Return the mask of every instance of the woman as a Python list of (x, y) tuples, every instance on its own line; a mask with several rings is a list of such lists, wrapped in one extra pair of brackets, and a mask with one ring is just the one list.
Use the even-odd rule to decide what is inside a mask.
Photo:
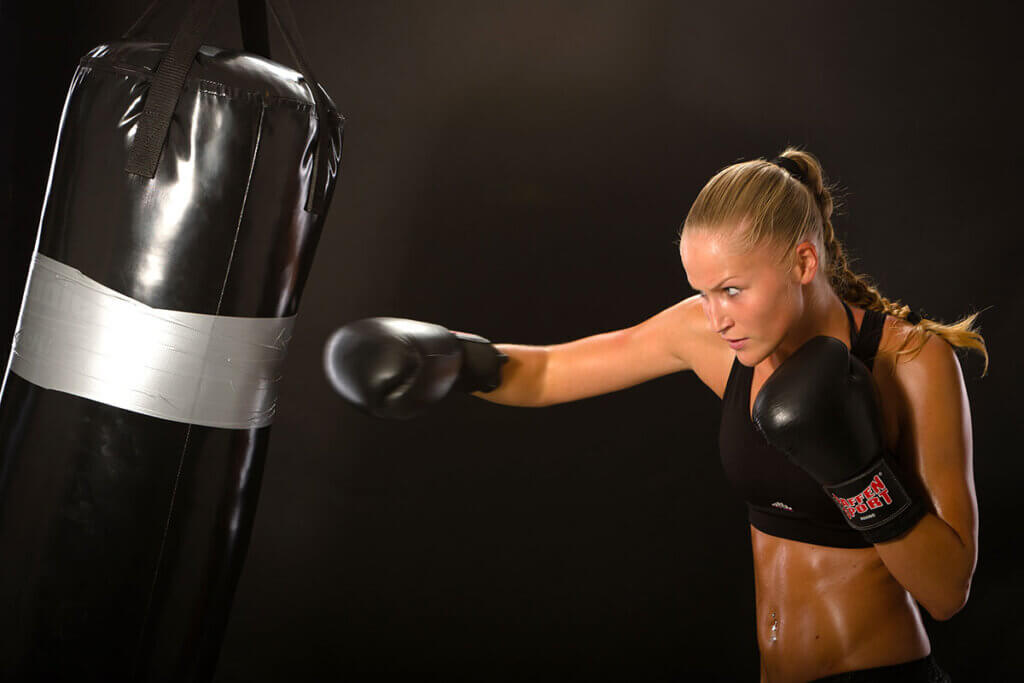
[[(732, 165), (718, 172), (700, 192), (678, 236), (681, 260), (695, 295), (630, 328), (545, 347), (490, 343), (484, 338), (425, 323), (392, 318), (365, 319), (341, 328), (327, 345), (327, 369), (337, 389), (359, 407), (381, 417), (410, 417), (455, 388), (496, 403), (521, 406), (547, 406), (619, 390), (669, 373), (691, 370), (724, 401), (719, 444), (726, 473), (748, 502), (754, 559), (758, 642), (761, 654), (761, 681), (949, 681), (936, 663), (915, 600), (937, 620), (950, 619), (966, 602), (977, 557), (977, 507), (973, 482), (971, 425), (968, 401), (955, 346), (977, 349), (988, 359), (983, 337), (972, 328), (977, 313), (950, 326), (926, 319), (883, 297), (863, 276), (852, 273), (830, 221), (834, 204), (816, 157), (792, 146), (774, 161), (756, 160)], [(869, 415), (855, 439), (862, 463), (831, 478), (783, 445), (787, 424), (770, 425), (772, 415), (810, 416), (837, 393), (857, 385), (858, 372), (877, 388), (851, 399), (861, 403), (833, 410), (833, 417), (806, 417), (826, 434), (838, 434), (850, 425), (821, 424), (837, 415)], [(868, 509), (864, 496), (832, 495), (841, 481), (865, 492), (878, 509)], [(812, 439), (806, 458), (844, 449), (849, 440), (826, 447)], [(841, 365), (839, 381), (806, 387)], [(884, 468), (888, 489), (879, 485), (868, 465)], [(811, 357), (822, 350), (841, 363)], [(782, 405), (793, 394), (802, 405)]]

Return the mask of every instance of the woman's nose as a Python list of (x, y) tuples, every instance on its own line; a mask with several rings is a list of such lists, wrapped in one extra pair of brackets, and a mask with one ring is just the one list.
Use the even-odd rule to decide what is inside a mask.
[(711, 327), (717, 334), (722, 334), (730, 325), (727, 316), (721, 315), (719, 311), (717, 311), (715, 305), (709, 302), (706, 306), (705, 311)]

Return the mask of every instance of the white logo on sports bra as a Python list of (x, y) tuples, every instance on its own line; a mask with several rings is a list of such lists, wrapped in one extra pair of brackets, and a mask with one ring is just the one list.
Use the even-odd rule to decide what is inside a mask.
[(788, 511), (792, 511), (792, 508), (783, 502), (777, 501), (771, 504), (773, 505), (771, 506), (787, 510)]

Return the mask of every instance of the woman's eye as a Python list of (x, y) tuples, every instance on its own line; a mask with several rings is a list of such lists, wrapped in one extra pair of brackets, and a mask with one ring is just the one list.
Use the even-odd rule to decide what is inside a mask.
[[(737, 295), (741, 290), (735, 287), (725, 287), (725, 291), (729, 292), (729, 290), (733, 290), (736, 294), (730, 293), (727, 295), (731, 298)], [(707, 298), (705, 293), (701, 292), (697, 292), (698, 296), (702, 298)]]

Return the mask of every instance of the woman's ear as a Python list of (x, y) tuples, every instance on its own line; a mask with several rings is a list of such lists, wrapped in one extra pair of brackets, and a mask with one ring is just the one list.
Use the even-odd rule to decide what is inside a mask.
[(798, 244), (795, 248), (795, 261), (792, 272), (795, 278), (800, 285), (810, 284), (813, 280), (817, 272), (820, 262), (818, 258), (818, 250), (815, 244), (811, 240), (807, 240)]

